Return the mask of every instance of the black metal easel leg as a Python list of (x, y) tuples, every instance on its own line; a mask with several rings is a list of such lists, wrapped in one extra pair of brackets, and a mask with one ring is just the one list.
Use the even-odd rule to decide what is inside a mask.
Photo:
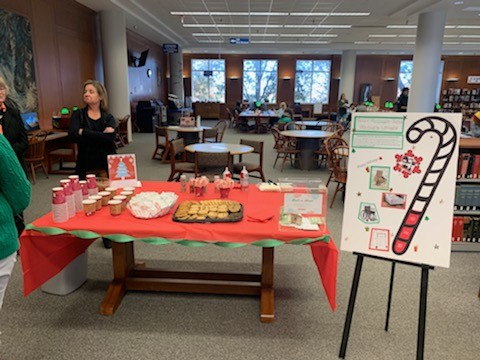
[(393, 290), (393, 286), (395, 270), (396, 263), (394, 262), (392, 262), (391, 273), (389, 289), (388, 301), (387, 306), (386, 320), (385, 325), (385, 331), (388, 331), (389, 326), (389, 322), (391, 305), (392, 296)]
[(340, 358), (344, 359), (348, 342), (351, 324), (358, 287), (364, 256), (361, 254), (357, 254), (357, 259), (353, 281), (350, 296), (348, 308), (344, 326), (344, 328), (341, 345), (339, 356)]
[(421, 281), (420, 300), (419, 317), (418, 322), (417, 345), (417, 360), (423, 360), (424, 356), (424, 347), (425, 337), (426, 321), (427, 299), (428, 283), (429, 271), (430, 267), (426, 265), (422, 265)]

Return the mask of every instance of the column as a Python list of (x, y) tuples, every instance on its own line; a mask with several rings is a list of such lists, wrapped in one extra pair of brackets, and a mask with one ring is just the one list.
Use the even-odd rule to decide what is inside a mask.
[(178, 53), (169, 54), (170, 72), (170, 93), (171, 93), (177, 96), (183, 107), (184, 101), (183, 74), (183, 54), (181, 49), (179, 46)]
[[(130, 104), (128, 80), (127, 46), (126, 31), (126, 22), (124, 13), (120, 11), (113, 11), (104, 11), (100, 12), (100, 16), (102, 40), (102, 50), (105, 84), (108, 94), (108, 108), (110, 113), (117, 118), (121, 118), (130, 113)], [(128, 125), (128, 140), (132, 140), (131, 120)]]
[(346, 97), (351, 104), (353, 102), (354, 88), (355, 79), (356, 63), (356, 52), (353, 50), (345, 50), (342, 52), (341, 65), (341, 69), (338, 99), (342, 93), (345, 93)]
[(440, 10), (420, 14), (418, 20), (415, 49), (413, 60), (413, 69), (412, 82), (407, 110), (409, 112), (433, 112), (436, 101), (436, 91), (439, 74), (439, 70), (441, 59), (441, 55), (446, 17), (446, 11)]

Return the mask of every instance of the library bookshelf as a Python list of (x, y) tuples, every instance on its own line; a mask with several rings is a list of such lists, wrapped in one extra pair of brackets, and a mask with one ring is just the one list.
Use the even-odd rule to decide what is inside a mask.
[(452, 244), (452, 251), (465, 251), (480, 252), (480, 138), (461, 138), (456, 187), (454, 217), (453, 221)]

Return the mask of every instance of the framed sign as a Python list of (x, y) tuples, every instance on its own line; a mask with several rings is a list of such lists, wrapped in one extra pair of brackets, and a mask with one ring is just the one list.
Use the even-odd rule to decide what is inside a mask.
[(115, 187), (136, 186), (138, 184), (136, 163), (135, 154), (115, 154), (113, 155), (108, 155), (108, 164), (110, 185)]
[(353, 113), (352, 117), (351, 146), (348, 167), (348, 177), (341, 243), (341, 250), (351, 251), (410, 262), (435, 266), (449, 267), (451, 246), (454, 202), (461, 114), (431, 113), (387, 113)]
[(467, 79), (467, 83), (470, 84), (480, 84), (480, 76), (468, 76)]

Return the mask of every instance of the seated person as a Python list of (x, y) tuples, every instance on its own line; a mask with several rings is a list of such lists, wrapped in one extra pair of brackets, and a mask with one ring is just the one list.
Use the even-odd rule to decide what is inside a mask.
[(195, 126), (195, 118), (192, 116), (190, 116), (190, 112), (186, 110), (183, 112), (183, 116), (180, 119), (180, 126)]
[(251, 103), (249, 109), (253, 111), (258, 111), (262, 112), (267, 110), (267, 108), (266, 104), (261, 102), (262, 101), (255, 101)]
[(282, 117), (278, 120), (278, 125), (280, 129), (282, 128), (285, 130), (295, 130), (295, 124), (293, 121), (293, 111), (289, 108), (287, 108), (283, 113)]
[(240, 101), (237, 101), (235, 106), (233, 110), (233, 113), (237, 112), (237, 114), (240, 114), (243, 110), (243, 108)]
[(287, 108), (287, 104), (285, 102), (281, 102), (280, 104), (280, 108), (277, 110), (277, 114), (279, 118), (281, 118), (284, 112)]
[(480, 138), (480, 110), (473, 115), (471, 122), (471, 128), (470, 126), (471, 134), (474, 137)]

